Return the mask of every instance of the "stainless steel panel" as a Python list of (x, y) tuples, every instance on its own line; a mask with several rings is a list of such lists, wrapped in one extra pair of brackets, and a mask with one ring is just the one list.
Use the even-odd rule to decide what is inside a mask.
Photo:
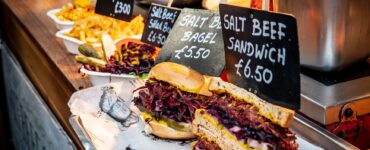
[(351, 64), (357, 61), (367, 59), (365, 58), (370, 55), (370, 0), (278, 0), (278, 11), (295, 15), (298, 26), (301, 64), (317, 70), (326, 71), (338, 70)]
[(300, 111), (309, 117), (319, 122), (324, 125), (334, 123), (339, 121), (338, 116), (341, 107), (346, 104), (350, 104), (352, 109), (359, 115), (370, 113), (370, 76), (335, 84), (333, 85), (327, 86), (311, 78), (301, 74), (301, 107)]
[(295, 133), (309, 142), (314, 144), (322, 148), (330, 150), (354, 150), (359, 149), (342, 139), (329, 132), (325, 129), (315, 124), (302, 116), (296, 113), (293, 121), (291, 125), (291, 128)]
[(42, 150), (46, 149), (59, 150), (67, 150), (76, 149), (73, 143), (48, 107), (37, 92), (36, 90), (23, 72), (20, 66), (6, 46), (0, 43), (0, 50), (3, 68), (5, 88), (6, 92), (10, 124), (11, 126), (12, 140), (16, 149), (32, 149)]

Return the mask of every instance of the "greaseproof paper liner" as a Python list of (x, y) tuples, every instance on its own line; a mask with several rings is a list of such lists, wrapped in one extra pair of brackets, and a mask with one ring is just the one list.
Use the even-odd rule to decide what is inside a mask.
[(190, 142), (192, 141), (177, 141), (160, 139), (150, 135), (146, 135), (144, 131), (144, 125), (139, 116), (140, 114), (137, 108), (130, 102), (133, 98), (133, 90), (144, 85), (144, 80), (137, 80), (135, 81), (126, 81), (97, 86), (79, 91), (73, 94), (68, 104), (73, 115), (78, 116), (81, 120), (84, 131), (88, 134), (87, 136), (96, 149), (113, 150), (117, 149), (154, 150), (187, 150), (191, 149)]
[[(190, 150), (191, 148), (190, 143), (193, 141), (189, 140), (182, 141), (176, 140), (166, 140), (158, 138), (152, 135), (145, 134), (143, 121), (139, 118), (140, 112), (131, 101), (134, 96), (133, 91), (144, 84), (144, 80), (129, 80), (121, 82), (117, 82), (93, 87), (78, 91), (72, 95), (68, 104), (73, 115), (80, 117), (82, 129), (87, 135), (83, 135), (89, 138), (91, 144), (98, 150), (104, 149), (105, 150), (131, 149), (140, 150)], [(311, 150), (322, 149), (315, 146), (303, 139), (297, 136), (297, 140), (300, 150)]]

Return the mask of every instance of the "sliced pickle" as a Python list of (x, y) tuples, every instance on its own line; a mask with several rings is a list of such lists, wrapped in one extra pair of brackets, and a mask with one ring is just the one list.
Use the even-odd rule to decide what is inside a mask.
[(191, 130), (192, 129), (190, 124), (188, 123), (180, 123), (168, 118), (163, 116), (162, 119), (164, 121), (168, 123), (168, 126), (176, 130), (187, 132), (190, 132)]
[(84, 64), (88, 64), (89, 62), (88, 58), (86, 56), (82, 55), (77, 55), (76, 54), (75, 59), (78, 63)]
[(106, 62), (100, 59), (95, 58), (91, 57), (87, 57), (83, 55), (76, 55), (75, 58), (75, 60), (79, 63), (86, 65), (94, 66), (100, 68), (104, 68), (106, 63)]
[(92, 46), (85, 44), (83, 44), (78, 47), (79, 52), (85, 56), (90, 57), (96, 58), (99, 59), (101, 58), (94, 48)]

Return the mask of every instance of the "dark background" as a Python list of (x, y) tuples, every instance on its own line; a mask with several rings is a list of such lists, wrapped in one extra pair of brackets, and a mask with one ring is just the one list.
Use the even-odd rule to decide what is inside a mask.
[[(13, 149), (15, 149), (14, 148), (11, 141), (10, 127), (8, 115), (6, 99), (6, 94), (5, 94), (3, 73), (2, 64), (2, 53), (0, 53), (0, 94), (1, 92), (0, 101), (0, 149), (6, 150)], [(2, 39), (1, 32), (0, 30), (0, 39)]]

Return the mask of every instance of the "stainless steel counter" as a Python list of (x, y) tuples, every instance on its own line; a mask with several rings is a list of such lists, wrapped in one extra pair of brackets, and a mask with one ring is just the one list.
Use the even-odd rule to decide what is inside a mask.
[(361, 115), (369, 113), (370, 109), (370, 76), (331, 85), (328, 86), (309, 77), (301, 74), (301, 107), (300, 112), (315, 120), (324, 125), (334, 123), (339, 121), (338, 116), (341, 108), (345, 105), (349, 105), (353, 111), (357, 112), (357, 115)]

